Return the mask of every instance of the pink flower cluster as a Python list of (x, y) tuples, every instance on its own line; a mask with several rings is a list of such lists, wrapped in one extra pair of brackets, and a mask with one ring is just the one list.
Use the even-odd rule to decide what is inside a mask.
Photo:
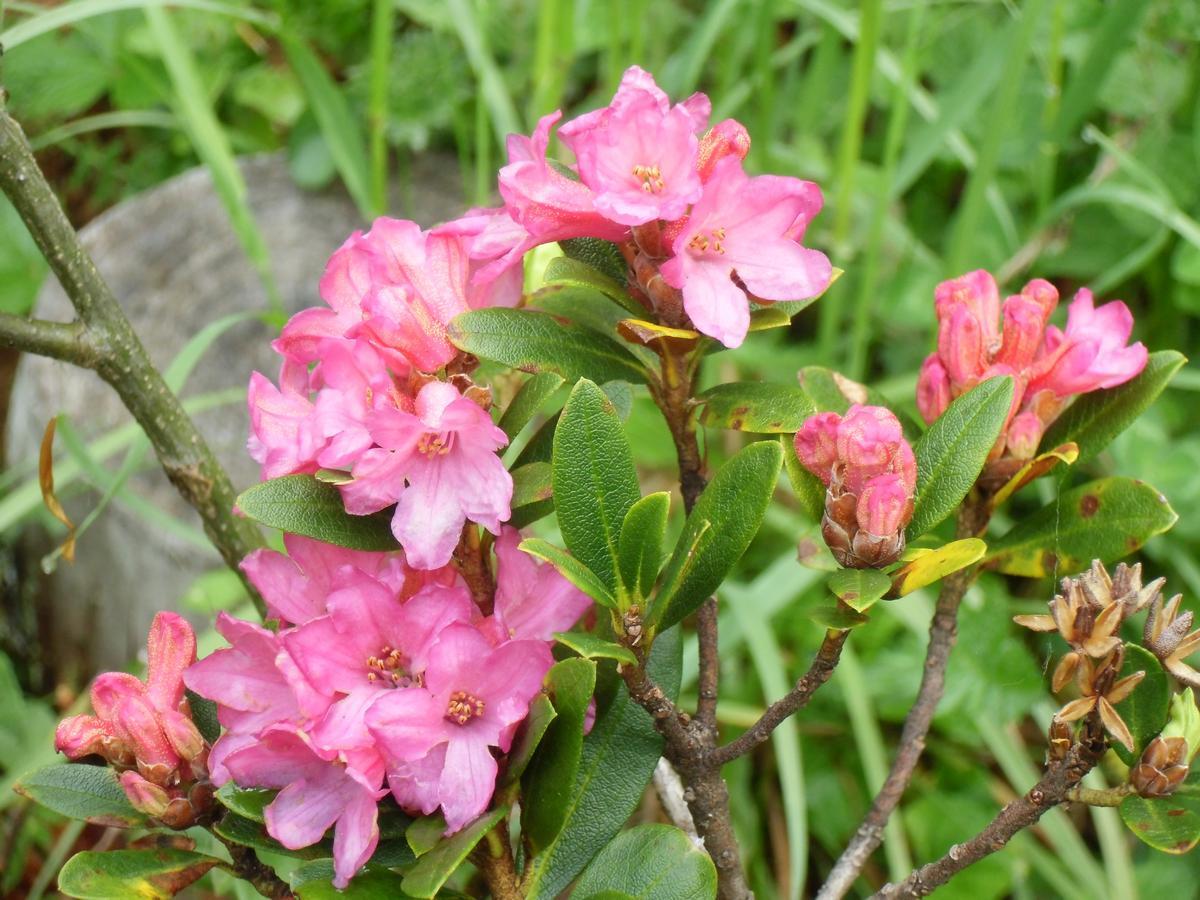
[(56, 729), (55, 748), (72, 760), (98, 755), (119, 771), (121, 784), (134, 806), (174, 827), (186, 827), (210, 804), (211, 792), (205, 787), (207, 747), (195, 725), (185, 696), (184, 672), (196, 659), (196, 639), (190, 625), (176, 613), (158, 612), (148, 635), (147, 678), (144, 682), (125, 672), (108, 672), (97, 677), (91, 687), (91, 702), (95, 715), (77, 715), (63, 720)]
[(286, 554), (261, 549), (248, 557), (242, 566), (282, 625), (277, 632), (221, 614), (216, 627), (230, 645), (188, 668), (184, 679), (193, 691), (216, 702), (224, 732), (209, 754), (212, 783), (280, 789), (265, 815), (268, 833), (292, 850), (316, 843), (334, 826), (335, 884), (342, 888), (369, 859), (379, 841), (378, 804), (389, 790), (402, 809), (428, 815), (441, 808), (450, 834), (487, 810), (501, 765), (551, 663), (552, 633), (570, 628), (590, 606), (590, 600), (553, 571), (519, 550), (520, 534), (506, 527), (495, 544), (495, 602), (486, 615), (455, 569), (414, 570), (405, 563), (402, 554), (353, 552), (289, 534)]
[(1075, 395), (1119, 385), (1138, 375), (1147, 363), (1147, 350), (1140, 342), (1128, 345), (1134, 322), (1126, 304), (1115, 300), (1096, 309), (1091, 291), (1080, 289), (1069, 307), (1065, 331), (1047, 323), (1058, 302), (1058, 291), (1045, 280), (1036, 279), (1001, 304), (996, 282), (988, 272), (979, 270), (938, 285), (935, 296), (938, 325), (938, 349), (925, 360), (919, 377), (917, 403), (924, 420), (932, 423), (955, 398), (989, 377), (1012, 375), (1015, 389), (1008, 422), (990, 458), (1030, 459), (1035, 453), (1045, 430)]
[(856, 568), (875, 567), (893, 562), (904, 550), (904, 529), (912, 517), (916, 477), (915, 457), (896, 416), (884, 407), (853, 405), (844, 417), (829, 411), (809, 417), (793, 440), (799, 462), (827, 486), (825, 513), (822, 520), (823, 536), (840, 565)]

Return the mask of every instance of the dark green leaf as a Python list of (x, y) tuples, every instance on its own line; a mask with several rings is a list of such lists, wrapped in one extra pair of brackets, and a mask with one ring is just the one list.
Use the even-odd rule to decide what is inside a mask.
[(788, 435), (781, 435), (780, 439), (784, 462), (784, 467), (798, 503), (809, 518), (816, 522), (820, 522), (824, 513), (826, 486), (814, 475), (803, 467), (795, 453), (793, 439)]
[(640, 489), (628, 440), (612, 403), (596, 385), (584, 378), (574, 387), (555, 432), (552, 455), (554, 496), (560, 529), (567, 548), (615, 594), (617, 590), (618, 546), (621, 525), (630, 508), (640, 499)]
[(531, 703), (529, 712), (507, 757), (507, 765), (499, 782), (501, 787), (513, 784), (522, 776), (551, 723), (558, 714), (549, 698), (543, 693), (539, 693)]
[(214, 702), (187, 689), (186, 695), (194, 723), (204, 739), (209, 743), (213, 743), (220, 737), (221, 727), (217, 719), (217, 708)]
[(28, 774), (19, 780), (14, 787), (17, 792), (44, 806), (70, 818), (85, 820), (96, 824), (120, 827), (128, 827), (146, 824), (146, 818), (131, 805), (122, 788), (114, 771), (106, 767), (72, 763), (51, 765)]
[(817, 604), (806, 611), (806, 616), (819, 626), (827, 629), (840, 631), (849, 630), (867, 623), (870, 619), (864, 615), (834, 604)]
[(800, 386), (762, 382), (733, 382), (718, 385), (700, 394), (696, 401), (702, 404), (700, 420), (703, 424), (741, 431), (765, 434), (783, 433), (793, 434), (800, 429), (806, 419), (815, 413), (815, 408), (807, 393)]
[(1006, 573), (1031, 577), (1043, 577), (1050, 574), (1066, 575), (1083, 570), (1094, 558), (1109, 563), (1138, 550), (1149, 538), (1170, 528), (1178, 518), (1166, 499), (1158, 490), (1143, 482), (1123, 477), (1111, 477), (1080, 486), (1063, 494), (1042, 509), (1016, 524), (1006, 535), (990, 543), (984, 562)]
[(444, 839), (422, 856), (403, 878), (402, 888), (405, 893), (417, 898), (433, 898), (484, 835), (504, 819), (508, 812), (507, 808), (498, 808), (485, 814), (455, 834)]
[(714, 592), (743, 554), (758, 531), (777, 482), (783, 455), (780, 445), (772, 441), (762, 441), (747, 446), (721, 467), (699, 498), (688, 517), (674, 552), (664, 572), (661, 589), (648, 617), (649, 623), (665, 629), (683, 619)]
[(265, 821), (265, 807), (273, 801), (278, 792), (270, 789), (246, 789), (237, 787), (233, 782), (229, 781), (218, 789), (216, 795), (219, 802), (229, 810), (238, 815), (260, 823)]
[(662, 824), (643, 824), (635, 827), (619, 835), (600, 852), (579, 879), (572, 896), (582, 900), (612, 891), (643, 900), (708, 900), (715, 896), (717, 879), (715, 867), (710, 857), (682, 831), (674, 826)]
[(542, 372), (530, 376), (521, 387), (506, 408), (499, 421), (499, 426), (508, 436), (511, 441), (534, 416), (541, 407), (564, 383), (562, 377), (552, 372)]
[(1112, 389), (1094, 391), (1077, 398), (1049, 428), (1042, 440), (1042, 446), (1054, 447), (1073, 441), (1079, 448), (1078, 462), (1085, 462), (1095, 456), (1134, 421), (1155, 400), (1187, 360), (1181, 353), (1168, 350), (1151, 354), (1143, 371), (1131, 381)]
[(367, 516), (352, 516), (346, 512), (340, 493), (335, 486), (321, 482), (312, 475), (296, 474), (270, 480), (251, 487), (237, 498), (237, 507), (248, 517), (269, 526), (350, 549), (369, 551), (386, 551), (398, 549), (398, 544), (390, 529), (390, 513), (385, 512)]
[[(647, 712), (630, 700), (623, 684), (617, 681), (614, 694), (607, 700), (597, 697), (598, 710), (594, 727), (584, 740), (574, 790), (566, 806), (564, 824), (555, 841), (529, 862), (527, 896), (544, 900), (558, 896), (598, 852), (617, 834), (637, 806), (661, 754), (662, 743)], [(676, 628), (657, 635), (648, 664), (649, 675), (673, 699), (678, 693), (682, 666), (680, 629)]]
[(648, 596), (652, 590), (662, 562), (662, 545), (666, 530), (670, 501), (670, 492), (656, 492), (648, 495), (637, 501), (629, 510), (622, 523), (619, 541), (619, 557), (620, 577), (626, 591), (640, 599)]
[(1200, 766), (1194, 765), (1184, 783), (1171, 795), (1163, 798), (1149, 799), (1133, 796), (1126, 798), (1121, 804), (1120, 813), (1124, 822), (1142, 841), (1159, 850), (1173, 854), (1186, 853), (1200, 843)]
[(321, 859), (309, 863), (297, 869), (291, 876), (291, 888), (301, 900), (406, 900), (410, 895), (404, 893), (401, 887), (403, 879), (401, 875), (390, 871), (384, 866), (371, 863), (357, 873), (346, 888), (340, 891), (332, 885), (333, 864), (331, 859)]
[(606, 608), (616, 608), (617, 602), (608, 589), (591, 570), (565, 551), (541, 539), (530, 538), (525, 540), (519, 545), (519, 549), (550, 564), (565, 578), (572, 584)]
[(573, 658), (556, 663), (546, 677), (556, 715), (523, 777), (523, 800), (522, 825), (524, 834), (537, 852), (552, 842), (562, 828), (567, 812), (567, 805), (573, 792), (582, 749), (584, 718), (596, 684), (596, 665), (588, 659)]
[(331, 856), (332, 850), (332, 839), (328, 838), (310, 846), (297, 850), (292, 850), (285, 847), (269, 835), (262, 823), (228, 812), (211, 828), (217, 835), (228, 841), (255, 849), (302, 859), (314, 859)]
[(1154, 654), (1136, 644), (1126, 643), (1125, 648), (1125, 660), (1118, 678), (1123, 678), (1142, 670), (1146, 674), (1126, 699), (1116, 705), (1115, 709), (1129, 728), (1136, 750), (1131, 754), (1118, 742), (1112, 742), (1112, 748), (1127, 765), (1134, 765), (1147, 744), (1157, 736), (1166, 724), (1169, 716), (1172, 688), (1170, 679)]
[(1008, 376), (989, 379), (953, 401), (913, 448), (918, 465), (913, 517), (908, 529), (909, 540), (924, 534), (952, 513), (973, 486), (1008, 414), (1012, 398), (1013, 380)]
[[(547, 313), (557, 318), (576, 324), (599, 334), (607, 340), (612, 340), (620, 333), (619, 324), (629, 318), (630, 311), (599, 290), (572, 284), (553, 284), (539, 290), (527, 299), (527, 308)], [(634, 343), (622, 343), (621, 347), (637, 359), (641, 365), (652, 370), (658, 368), (659, 360), (655, 353), (648, 348)], [(644, 308), (636, 307), (641, 314), (645, 314)]]
[(828, 585), (832, 593), (857, 612), (863, 613), (888, 592), (892, 587), (891, 577), (876, 569), (841, 569), (832, 574), (828, 580)]
[(595, 238), (584, 237), (559, 241), (559, 245), (567, 258), (584, 263), (612, 280), (620, 282), (626, 278), (627, 265), (622, 254), (616, 244)]
[(207, 871), (220, 863), (218, 859), (195, 852), (165, 848), (144, 850), (118, 850), (103, 852), (86, 851), (77, 854), (67, 861), (59, 874), (59, 890), (65, 895), (83, 900), (127, 900), (132, 897), (150, 899), (171, 897), (204, 875)]
[(571, 649), (585, 659), (611, 659), (632, 665), (638, 661), (632, 651), (620, 644), (606, 640), (588, 632), (562, 632), (554, 635), (556, 641)]
[(646, 377), (644, 369), (632, 355), (620, 345), (592, 330), (572, 323), (561, 323), (548, 314), (519, 309), (489, 308), (462, 313), (449, 324), (450, 340), (463, 351), (532, 373), (553, 372), (572, 382), (584, 377), (599, 382), (621, 380), (644, 384)]
[(598, 290), (634, 314), (645, 315), (647, 310), (631, 296), (624, 286), (624, 276), (620, 281), (586, 262), (566, 256), (553, 258), (548, 264), (542, 277), (546, 283), (561, 283)]
[(533, 462), (511, 470), (513, 481), (512, 509), (516, 509), (552, 499), (552, 474), (550, 464), (545, 462)]

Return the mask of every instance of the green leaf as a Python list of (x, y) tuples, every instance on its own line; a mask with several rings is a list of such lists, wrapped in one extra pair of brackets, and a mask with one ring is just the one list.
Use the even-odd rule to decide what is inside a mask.
[(444, 839), (421, 857), (402, 879), (402, 890), (415, 898), (434, 898), (450, 876), (466, 858), (486, 833), (503, 820), (509, 809), (501, 807), (486, 813), (454, 835)]
[(1173, 854), (1184, 854), (1200, 844), (1200, 766), (1193, 766), (1187, 778), (1174, 794), (1163, 798), (1149, 799), (1133, 796), (1127, 797), (1120, 806), (1120, 815), (1127, 827), (1144, 842), (1161, 851)]
[(111, 768), (73, 763), (46, 766), (26, 775), (13, 786), (16, 792), (52, 810), (73, 819), (80, 819), (101, 825), (120, 827), (130, 827), (146, 824), (146, 818), (132, 806), (120, 785), (116, 774)]
[(588, 659), (573, 658), (556, 663), (547, 674), (546, 683), (551, 693), (556, 715), (523, 777), (522, 827), (525, 837), (531, 842), (535, 853), (550, 844), (561, 830), (567, 815), (567, 806), (575, 786), (575, 775), (579, 765), (582, 750), (584, 718), (596, 685), (596, 664)]
[[(574, 789), (566, 805), (564, 823), (556, 839), (529, 862), (527, 873), (527, 896), (544, 900), (558, 896), (601, 849), (619, 832), (641, 800), (642, 795), (661, 754), (662, 742), (649, 715), (630, 699), (623, 683), (614, 678), (608, 683), (614, 690), (603, 697), (598, 690), (596, 723), (584, 739)], [(649, 676), (672, 698), (677, 696), (682, 668), (682, 643), (678, 627), (657, 635), (648, 663)]]
[(595, 574), (578, 560), (563, 550), (541, 539), (531, 538), (525, 540), (519, 545), (519, 549), (550, 564), (565, 578), (576, 587), (605, 607), (612, 609), (617, 608), (617, 601)]
[(571, 382), (586, 377), (598, 383), (616, 380), (646, 383), (645, 370), (631, 354), (617, 343), (590, 329), (571, 323), (561, 323), (548, 314), (526, 310), (503, 308), (488, 308), (463, 313), (453, 319), (448, 328), (450, 340), (465, 352), (531, 373), (552, 372)]
[(624, 258), (616, 244), (596, 238), (583, 237), (563, 240), (558, 242), (566, 258), (583, 263), (618, 283), (626, 278), (627, 266)]
[(614, 891), (641, 900), (707, 900), (715, 896), (717, 876), (712, 859), (682, 831), (674, 826), (662, 824), (646, 824), (634, 827), (621, 834), (602, 850), (579, 879), (572, 896), (581, 900)]
[(545, 462), (532, 462), (512, 470), (513, 490), (511, 505), (513, 510), (552, 499), (552, 472), (550, 464)]
[(84, 851), (74, 855), (63, 867), (58, 878), (59, 890), (65, 895), (83, 900), (127, 900), (132, 897), (154, 900), (171, 897), (203, 876), (207, 871), (220, 863), (220, 859), (189, 851), (163, 848), (144, 850), (119, 850), (103, 852)]
[[(192, 719), (202, 737), (209, 743), (213, 743), (220, 737), (221, 727), (217, 718), (217, 706), (214, 702), (197, 694), (190, 690), (186, 690), (185, 693), (191, 713)], [(238, 596), (243, 597), (244, 593), (239, 591)], [(223, 574), (228, 571), (223, 569)]]
[(540, 408), (564, 383), (562, 377), (552, 372), (540, 372), (529, 377), (517, 392), (499, 420), (499, 426), (511, 440), (529, 423)]
[(863, 613), (890, 591), (893, 582), (889, 576), (876, 569), (839, 569), (830, 576), (827, 583), (832, 593), (857, 612)]
[(257, 850), (303, 859), (313, 859), (330, 856), (332, 852), (332, 839), (327, 839), (297, 850), (292, 850), (285, 847), (269, 835), (261, 822), (252, 820), (233, 813), (228, 813), (212, 826), (212, 831), (225, 840)]
[(553, 489), (560, 530), (566, 546), (614, 595), (617, 591), (618, 547), (621, 526), (629, 510), (640, 498), (640, 489), (629, 443), (613, 404), (593, 382), (583, 379), (575, 386), (564, 409), (553, 439)]
[(903, 565), (891, 574), (892, 592), (895, 597), (901, 597), (935, 582), (976, 562), (986, 553), (987, 545), (983, 540), (976, 538), (967, 538), (948, 543), (936, 549), (911, 549), (902, 556)]
[(239, 788), (230, 780), (216, 791), (216, 797), (225, 808), (238, 815), (257, 822), (265, 822), (265, 807), (274, 800), (278, 792), (270, 789)]
[(741, 557), (758, 531), (777, 482), (783, 455), (780, 445), (773, 441), (762, 441), (748, 445), (721, 467), (699, 498), (691, 512), (663, 576), (661, 589), (648, 617), (648, 623), (664, 629), (680, 621), (714, 592)]
[(547, 265), (543, 277), (547, 283), (560, 283), (597, 290), (613, 300), (625, 309), (637, 315), (645, 315), (648, 310), (631, 296), (624, 286), (624, 278), (620, 281), (584, 261), (566, 256), (553, 258)]
[(696, 399), (701, 405), (700, 420), (703, 424), (741, 431), (763, 434), (794, 434), (816, 410), (806, 391), (795, 385), (761, 382), (732, 382), (718, 385), (700, 394)]
[(869, 621), (868, 617), (862, 614), (831, 603), (815, 605), (806, 611), (806, 616), (816, 624), (825, 629), (839, 631), (849, 630), (865, 624)]
[(1109, 477), (1080, 486), (1061, 495), (1057, 499), (1017, 524), (1004, 536), (991, 542), (984, 562), (1005, 573), (1030, 577), (1043, 577), (1052, 573), (1064, 575), (1084, 570), (1094, 558), (1108, 564), (1139, 549), (1149, 538), (1170, 528), (1178, 517), (1164, 496), (1155, 488), (1143, 482), (1123, 477)]
[(293, 890), (300, 900), (404, 900), (409, 896), (402, 891), (402, 876), (374, 863), (369, 864), (358, 872), (345, 889), (339, 890), (331, 883), (334, 874), (332, 859), (319, 859), (302, 866), (292, 874), (290, 883)]
[(611, 659), (634, 666), (638, 661), (633, 652), (623, 645), (603, 639), (589, 632), (563, 632), (554, 634), (555, 640), (572, 650), (585, 659)]
[(366, 516), (352, 516), (346, 512), (341, 495), (336, 487), (320, 481), (312, 475), (296, 474), (273, 479), (251, 487), (240, 495), (236, 502), (238, 508), (248, 517), (269, 526), (350, 549), (369, 551), (386, 551), (398, 549), (398, 544), (390, 529), (390, 513), (384, 512)]
[(503, 774), (498, 783), (501, 788), (514, 783), (521, 778), (557, 712), (549, 698), (543, 693), (539, 693), (530, 704), (530, 710), (507, 757), (508, 762)]
[(973, 486), (1008, 415), (1013, 393), (1013, 380), (1008, 375), (989, 379), (953, 401), (913, 448), (917, 463), (917, 483), (914, 498), (914, 513), (907, 533), (910, 540), (923, 535), (953, 512)]
[(1131, 381), (1112, 389), (1094, 391), (1077, 398), (1047, 431), (1042, 441), (1043, 446), (1054, 447), (1067, 442), (1078, 444), (1078, 462), (1085, 462), (1095, 456), (1132, 423), (1157, 397), (1187, 360), (1183, 355), (1169, 349), (1151, 354), (1143, 371)]
[(826, 493), (826, 486), (800, 463), (796, 455), (792, 438), (787, 435), (780, 435), (780, 442), (783, 454), (785, 470), (797, 501), (807, 516), (813, 521), (819, 523), (823, 517)]
[(1173, 691), (1170, 679), (1155, 655), (1137, 644), (1126, 643), (1124, 663), (1118, 677), (1122, 678), (1143, 670), (1145, 675), (1126, 699), (1115, 705), (1115, 709), (1128, 726), (1134, 741), (1135, 750), (1131, 754), (1119, 742), (1113, 742), (1112, 747), (1126, 765), (1134, 765), (1149, 742), (1159, 735), (1169, 718), (1171, 698)]
[(1073, 443), (1066, 443), (1039, 454), (1027, 462), (993, 495), (989, 499), (989, 507), (993, 509), (1001, 505), (1015, 493), (1028, 484), (1051, 471), (1060, 464), (1071, 465), (1078, 459), (1078, 447)]
[(434, 815), (421, 817), (413, 821), (406, 830), (405, 834), (406, 840), (415, 855), (419, 857), (430, 851), (441, 841), (446, 829), (446, 823), (444, 817), (439, 813)]
[(643, 497), (631, 506), (622, 523), (618, 545), (618, 555), (620, 579), (626, 591), (640, 599), (648, 596), (652, 590), (662, 562), (662, 545), (666, 530), (670, 501), (670, 492), (656, 492)]

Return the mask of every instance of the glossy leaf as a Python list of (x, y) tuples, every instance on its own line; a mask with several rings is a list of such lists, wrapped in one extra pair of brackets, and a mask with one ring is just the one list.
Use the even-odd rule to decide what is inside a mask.
[(595, 574), (578, 560), (565, 551), (541, 539), (530, 538), (525, 540), (519, 545), (519, 549), (550, 564), (568, 581), (603, 606), (616, 609), (617, 601)]
[[(601, 849), (619, 832), (637, 806), (661, 754), (662, 742), (648, 714), (630, 698), (622, 683), (613, 677), (605, 697), (597, 697), (597, 717), (592, 731), (584, 738), (574, 788), (566, 805), (564, 823), (556, 839), (529, 862), (527, 872), (527, 896), (541, 900), (557, 897)], [(682, 642), (678, 627), (657, 635), (648, 664), (650, 676), (672, 699), (678, 694), (682, 665)]]
[(513, 481), (512, 509), (516, 509), (553, 499), (551, 464), (544, 462), (532, 462), (511, 470)]
[(819, 626), (829, 630), (840, 631), (850, 630), (865, 624), (870, 620), (867, 616), (831, 603), (829, 604), (819, 604), (810, 608), (806, 612), (807, 617)]
[(557, 713), (549, 697), (544, 693), (539, 693), (530, 704), (530, 710), (519, 731), (516, 739), (507, 757), (507, 765), (498, 783), (500, 788), (515, 784), (525, 771), (547, 730)]
[(502, 807), (486, 813), (455, 834), (444, 839), (426, 853), (421, 856), (403, 878), (401, 885), (403, 892), (416, 898), (433, 898), (486, 833), (502, 821), (509, 810)]
[(65, 895), (83, 900), (127, 900), (132, 897), (150, 899), (171, 897), (200, 878), (209, 870), (220, 863), (219, 859), (190, 851), (163, 848), (143, 850), (86, 851), (78, 853), (66, 862), (59, 874), (59, 890)]
[(579, 879), (572, 895), (582, 900), (613, 891), (642, 900), (709, 900), (715, 895), (717, 876), (712, 859), (679, 828), (663, 824), (643, 824), (623, 832), (600, 852)]
[(1078, 462), (1090, 460), (1131, 424), (1157, 397), (1187, 360), (1182, 354), (1172, 350), (1151, 353), (1143, 371), (1131, 381), (1112, 389), (1094, 391), (1077, 398), (1046, 432), (1042, 443), (1046, 446), (1055, 446), (1071, 441), (1078, 445)]
[(1110, 477), (1080, 486), (1063, 494), (1039, 511), (1017, 523), (1006, 535), (991, 542), (985, 560), (988, 565), (1005, 573), (1030, 577), (1043, 577), (1049, 574), (1065, 575), (1081, 571), (1096, 557), (1107, 564), (1139, 549), (1149, 538), (1170, 528), (1178, 517), (1162, 493), (1146, 483), (1123, 477)]
[(409, 896), (402, 891), (402, 876), (374, 863), (369, 864), (358, 872), (344, 890), (339, 890), (332, 885), (333, 864), (331, 859), (320, 859), (299, 867), (291, 876), (291, 887), (299, 900), (404, 900)]
[(652, 590), (662, 563), (662, 547), (667, 525), (670, 501), (670, 492), (656, 492), (643, 497), (631, 506), (622, 523), (618, 545), (618, 557), (620, 580), (629, 594), (642, 598), (648, 596)]
[(237, 507), (248, 517), (269, 526), (350, 549), (369, 551), (386, 551), (398, 549), (398, 543), (391, 532), (390, 515), (387, 511), (367, 516), (354, 516), (346, 513), (339, 489), (308, 474), (294, 474), (266, 481), (249, 488), (237, 498)]
[(272, 802), (277, 794), (276, 790), (238, 787), (230, 780), (220, 787), (216, 793), (217, 800), (230, 811), (245, 818), (261, 823), (265, 821), (265, 807)]
[(823, 517), (826, 493), (826, 487), (822, 481), (806, 469), (800, 462), (795, 452), (793, 438), (788, 435), (781, 435), (780, 439), (783, 455), (785, 470), (797, 501), (807, 516), (813, 521), (819, 523)]
[(892, 586), (892, 581), (887, 575), (877, 569), (839, 569), (830, 576), (827, 583), (832, 593), (857, 612), (863, 613), (889, 592)]
[(1149, 799), (1133, 796), (1126, 798), (1120, 806), (1120, 815), (1127, 827), (1143, 841), (1158, 850), (1173, 854), (1184, 854), (1200, 844), (1200, 766), (1193, 766), (1187, 778), (1174, 794), (1163, 798)]
[(465, 352), (531, 373), (552, 372), (572, 382), (584, 377), (599, 382), (621, 380), (643, 384), (646, 378), (644, 369), (632, 355), (617, 343), (587, 328), (571, 323), (561, 323), (548, 314), (519, 309), (489, 308), (462, 313), (451, 322), (448, 330), (451, 342)]
[(554, 258), (548, 263), (543, 276), (545, 283), (561, 283), (598, 290), (628, 310), (636, 314), (645, 314), (646, 310), (626, 290), (624, 283), (582, 260), (565, 256)]
[(554, 635), (556, 641), (572, 650), (584, 659), (609, 659), (635, 666), (637, 660), (633, 652), (623, 645), (602, 638), (590, 632), (562, 632)]
[(815, 408), (807, 393), (800, 386), (763, 382), (733, 382), (718, 385), (700, 394), (696, 399), (701, 405), (700, 420), (703, 424), (741, 431), (765, 434), (793, 434), (801, 428), (805, 420), (815, 413)]
[(1007, 418), (1012, 398), (1013, 382), (1010, 376), (989, 379), (953, 401), (914, 447), (917, 463), (917, 477), (913, 516), (908, 529), (909, 538), (914, 539), (926, 533), (954, 511), (973, 486)]
[(739, 560), (757, 533), (775, 488), (783, 456), (780, 446), (773, 441), (762, 441), (747, 446), (722, 466), (697, 501), (686, 522), (674, 552), (664, 572), (660, 591), (648, 617), (648, 623), (666, 629), (683, 619), (713, 593)]
[(1134, 742), (1135, 751), (1131, 754), (1118, 742), (1113, 742), (1112, 747), (1126, 765), (1134, 765), (1149, 742), (1159, 735), (1168, 720), (1173, 690), (1171, 680), (1154, 654), (1137, 644), (1127, 643), (1125, 647), (1125, 660), (1118, 677), (1122, 678), (1144, 670), (1145, 675), (1128, 696), (1114, 707), (1128, 726)]
[(1062, 464), (1070, 465), (1077, 461), (1079, 450), (1075, 443), (1066, 443), (1037, 455), (1018, 470), (991, 498), (989, 503), (992, 508), (998, 507), (1023, 487)]
[(302, 859), (313, 859), (330, 856), (332, 852), (332, 838), (327, 838), (318, 843), (296, 850), (288, 849), (268, 834), (263, 823), (252, 820), (233, 813), (228, 813), (219, 819), (212, 827), (213, 832), (226, 841), (259, 850)]
[(13, 786), (16, 792), (54, 811), (73, 819), (79, 819), (106, 826), (129, 827), (146, 824), (146, 818), (132, 806), (121, 787), (115, 772), (111, 768), (73, 763), (51, 765), (25, 775)]
[(987, 546), (983, 540), (976, 538), (967, 538), (951, 542), (936, 549), (917, 549), (908, 551), (902, 558), (903, 563), (900, 568), (891, 573), (892, 595), (898, 598), (931, 584), (980, 560), (986, 552)]
[(567, 812), (567, 805), (575, 787), (575, 775), (579, 765), (582, 750), (584, 718), (596, 684), (596, 664), (588, 659), (574, 658), (555, 663), (545, 678), (556, 714), (523, 777), (522, 825), (524, 834), (537, 852), (552, 842), (562, 828)]
[(498, 425), (511, 440), (529, 423), (540, 408), (564, 383), (563, 378), (554, 372), (542, 372), (530, 376), (519, 389), (501, 416)]
[(576, 384), (565, 407), (554, 436), (552, 458), (554, 495), (560, 530), (567, 548), (615, 595), (617, 589), (620, 529), (628, 511), (640, 498), (640, 489), (629, 443), (613, 403), (596, 385), (585, 379)]
[(446, 829), (446, 823), (444, 817), (439, 813), (418, 818), (409, 825), (405, 833), (405, 839), (413, 853), (419, 857), (430, 851), (441, 841)]

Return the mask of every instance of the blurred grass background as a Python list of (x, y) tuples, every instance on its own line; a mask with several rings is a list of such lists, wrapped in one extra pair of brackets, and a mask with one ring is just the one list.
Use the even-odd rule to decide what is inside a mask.
[[(1175, 0), (778, 0), (517, 2), (513, 0), (256, 0), (10, 2), (1, 5), (2, 84), (77, 227), (127, 197), (198, 164), (208, 166), (245, 251), (272, 292), (266, 252), (233, 160), (239, 154), (282, 151), (298, 184), (314, 190), (341, 181), (366, 219), (387, 211), (388, 184), (404, 185), (412, 158), (431, 149), (455, 154), (468, 201), (491, 203), (506, 133), (530, 130), (538, 115), (561, 105), (568, 115), (606, 103), (627, 64), (642, 64), (675, 98), (703, 89), (714, 99), (714, 119), (738, 117), (753, 133), (750, 169), (805, 177), (823, 185), (827, 204), (805, 243), (824, 249), (847, 274), (787, 331), (756, 335), (743, 349), (716, 357), (707, 377), (790, 380), (802, 365), (824, 364), (871, 383), (910, 411), (918, 364), (933, 344), (933, 285), (971, 268), (989, 267), (1010, 292), (1035, 275), (1053, 280), (1066, 297), (1082, 285), (1131, 305), (1146, 345), (1195, 353), (1200, 297), (1200, 4)], [(835, 678), (798, 720), (786, 724), (762, 751), (726, 769), (752, 880), (761, 897), (801, 897), (818, 884), (881, 782), (920, 673), (932, 596), (922, 593), (885, 607), (852, 640)], [(988, 822), (999, 804), (1033, 784), (1054, 702), (1044, 683), (1051, 642), (1017, 633), (1009, 617), (1041, 606), (1051, 584), (989, 578), (971, 593), (927, 757), (868, 874), (875, 885), (941, 853)], [(1136, 842), (1111, 809), (1059, 811), (938, 893), (938, 897), (1200, 897), (1200, 854), (1167, 858)], [(821, 573), (795, 564), (795, 541), (814, 526), (784, 502), (775, 508), (724, 603), (722, 719), (731, 729), (748, 723), (802, 671), (820, 635), (805, 611), (821, 600)], [(6, 789), (15, 771), (47, 756), (55, 716), (87, 673), (30, 668), (12, 636), (23, 611), (20, 585), (8, 563), (0, 688), (0, 894), (37, 898), (52, 890), (57, 867), (72, 850), (110, 838), (27, 806)], [(1183, 515), (1173, 531), (1150, 542), (1143, 560), (1197, 607), (1200, 484), (1199, 370), (1189, 365), (1149, 413), (1088, 468), (1092, 474), (1116, 471), (1152, 481)], [(0, 310), (27, 312), (46, 273), (12, 207), (0, 201)], [(639, 397), (629, 423), (648, 478), (667, 478), (674, 459), (654, 409)], [(1037, 486), (1011, 513), (1017, 517), (1089, 473), (1073, 473)], [(239, 599), (217, 575), (190, 593), (207, 610)], [(713, 433), (708, 452), (719, 461), (729, 437)], [(9, 543), (24, 522), (4, 521), (0, 531)]]

